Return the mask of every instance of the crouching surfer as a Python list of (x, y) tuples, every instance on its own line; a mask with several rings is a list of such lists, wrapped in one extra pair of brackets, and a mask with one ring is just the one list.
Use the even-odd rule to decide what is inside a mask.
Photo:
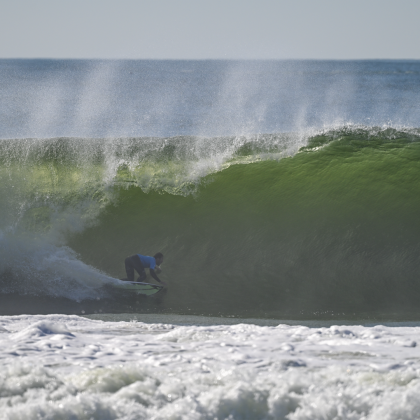
[(158, 273), (161, 271), (160, 266), (163, 261), (163, 253), (156, 253), (153, 257), (137, 254), (130, 256), (125, 259), (125, 268), (127, 276), (127, 281), (134, 281), (134, 270), (138, 272), (139, 276), (138, 281), (143, 282), (146, 278), (146, 274), (145, 269), (148, 268), (152, 277), (157, 281), (163, 285), (167, 287), (166, 283), (159, 279), (156, 273)]

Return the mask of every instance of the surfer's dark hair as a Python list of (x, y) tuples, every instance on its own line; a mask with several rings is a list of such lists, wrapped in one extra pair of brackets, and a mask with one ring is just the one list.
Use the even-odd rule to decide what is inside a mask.
[(155, 259), (162, 258), (163, 258), (163, 254), (159, 252), (155, 254), (154, 257)]

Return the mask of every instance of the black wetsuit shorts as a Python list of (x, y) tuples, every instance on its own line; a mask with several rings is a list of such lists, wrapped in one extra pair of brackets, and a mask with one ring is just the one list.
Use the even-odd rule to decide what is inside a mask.
[(136, 254), (131, 256), (130, 256), (125, 259), (125, 268), (127, 276), (127, 280), (132, 281), (134, 281), (134, 270), (138, 272), (140, 277), (136, 280), (139, 281), (144, 281), (146, 277), (146, 274), (145, 269), (141, 261), (139, 256)]

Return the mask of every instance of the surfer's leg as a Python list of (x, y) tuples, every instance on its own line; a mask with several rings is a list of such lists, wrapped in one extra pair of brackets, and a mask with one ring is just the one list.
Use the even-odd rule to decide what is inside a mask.
[(134, 281), (134, 265), (132, 259), (134, 258), (131, 256), (132, 257), (127, 257), (125, 260), (125, 268), (128, 282), (129, 281)]
[(143, 281), (145, 280), (147, 275), (146, 274), (145, 270), (139, 256), (138, 255), (134, 255), (132, 258), (132, 261), (134, 269), (138, 272), (139, 276), (139, 279), (136, 281)]
[(140, 274), (138, 278), (137, 279), (138, 282), (144, 282), (146, 279), (147, 275), (145, 271), (144, 270), (140, 273), (138, 274)]

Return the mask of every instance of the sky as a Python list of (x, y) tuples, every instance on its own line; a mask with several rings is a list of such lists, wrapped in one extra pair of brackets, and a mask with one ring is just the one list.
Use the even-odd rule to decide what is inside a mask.
[(420, 59), (420, 0), (0, 0), (0, 58), (63, 58), (128, 59)]

